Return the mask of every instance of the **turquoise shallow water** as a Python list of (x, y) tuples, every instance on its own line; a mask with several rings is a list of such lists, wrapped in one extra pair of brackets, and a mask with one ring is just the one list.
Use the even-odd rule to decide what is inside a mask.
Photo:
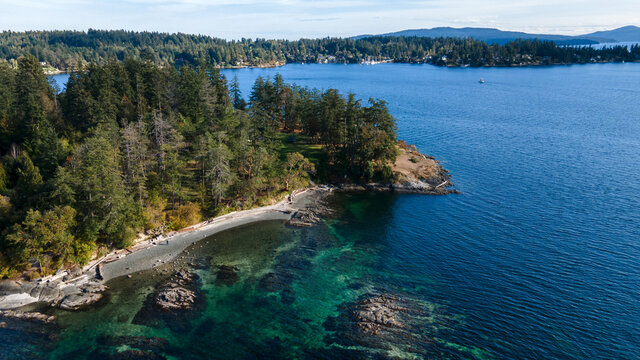
[[(60, 313), (60, 328), (51, 358), (71, 358), (134, 348), (132, 340), (113, 336), (157, 337), (155, 351), (174, 358), (367, 358), (536, 359), (640, 359), (640, 197), (640, 63), (523, 68), (457, 69), (391, 64), (372, 66), (318, 65), (290, 65), (276, 69), (245, 69), (224, 71), (230, 77), (237, 75), (246, 96), (255, 77), (281, 73), (286, 81), (320, 88), (335, 87), (364, 97), (384, 98), (398, 121), (399, 136), (442, 161), (463, 195), (436, 197), (413, 195), (367, 194), (342, 196), (333, 200), (342, 212), (315, 228), (294, 231), (278, 223), (266, 223), (230, 231), (202, 244), (203, 269), (198, 270), (204, 301), (193, 314), (180, 320), (138, 315), (160, 276), (142, 275), (114, 282), (109, 298), (94, 309), (78, 313)], [(379, 292), (392, 293), (412, 303), (418, 311), (405, 318), (406, 328), (373, 341), (349, 326), (349, 306), (358, 299)], [(217, 284), (215, 265), (236, 265), (239, 278), (233, 285)], [(41, 348), (43, 339), (34, 335), (26, 349)], [(11, 334), (0, 332), (0, 336), (20, 344)]]

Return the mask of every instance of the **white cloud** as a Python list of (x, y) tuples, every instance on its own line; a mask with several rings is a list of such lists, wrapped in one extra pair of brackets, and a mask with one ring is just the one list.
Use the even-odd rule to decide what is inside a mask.
[(606, 4), (599, 0), (515, 0), (511, 1), (503, 0), (399, 0), (392, 2), (385, 0), (324, 1), (314, 0), (118, 0), (104, 1), (82, 0), (26, 0), (18, 1), (0, 0), (0, 27), (12, 30), (45, 29), (84, 29), (91, 28), (144, 30), (197, 33), (229, 38), (252, 37), (298, 38), (302, 37), (347, 36), (365, 33), (379, 33), (412, 28), (423, 28), (439, 26), (456, 26), (496, 27), (506, 30), (575, 34), (632, 24), (640, 25), (640, 0), (609, 0)]

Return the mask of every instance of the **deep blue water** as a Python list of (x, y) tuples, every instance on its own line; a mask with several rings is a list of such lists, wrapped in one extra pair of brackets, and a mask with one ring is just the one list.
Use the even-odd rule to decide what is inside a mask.
[[(610, 64), (517, 68), (450, 69), (416, 65), (387, 64), (374, 66), (342, 65), (288, 65), (283, 68), (224, 70), (229, 79), (237, 75), (246, 97), (256, 77), (282, 74), (285, 80), (299, 85), (353, 92), (361, 99), (383, 98), (398, 121), (399, 137), (441, 160), (462, 195), (439, 196), (372, 194), (343, 196), (333, 199), (342, 210), (339, 217), (315, 228), (295, 232), (278, 224), (260, 225), (233, 231), (205, 242), (203, 253), (212, 254), (216, 263), (237, 264), (243, 280), (230, 287), (216, 287), (206, 271), (201, 274), (209, 303), (196, 333), (178, 335), (161, 327), (152, 335), (179, 340), (184, 357), (206, 354), (224, 359), (225, 353), (211, 350), (224, 347), (228, 358), (256, 358), (260, 353), (275, 357), (340, 357), (346, 354), (329, 352), (352, 344), (331, 338), (342, 305), (374, 289), (403, 296), (429, 309), (429, 316), (417, 319), (411, 328), (412, 340), (381, 348), (386, 356), (467, 359), (640, 359), (640, 64)], [(115, 283), (110, 305), (86, 313), (60, 315), (61, 323), (69, 329), (62, 333), (58, 356), (73, 347), (74, 333), (151, 334), (114, 309), (134, 314), (146, 293), (133, 299)], [(287, 286), (269, 294), (256, 285), (267, 272), (285, 277)], [(123, 281), (122, 289), (143, 288)], [(104, 323), (94, 327), (96, 313)], [(368, 351), (377, 346), (359, 344)]]
[(426, 66), (391, 64), (374, 66), (292, 65), (276, 69), (246, 69), (225, 71), (229, 78), (237, 75), (246, 95), (255, 77), (282, 74), (285, 80), (306, 86), (339, 89), (365, 98), (383, 98), (398, 121), (399, 137), (441, 160), (463, 195), (442, 197), (398, 196), (392, 205), (386, 239), (394, 251), (388, 255), (402, 262), (402, 272), (429, 280), (430, 295), (466, 316), (466, 324), (459, 332), (470, 339), (488, 338), (485, 349), (498, 358), (597, 358), (640, 359), (640, 63), (516, 68), (449, 69)]

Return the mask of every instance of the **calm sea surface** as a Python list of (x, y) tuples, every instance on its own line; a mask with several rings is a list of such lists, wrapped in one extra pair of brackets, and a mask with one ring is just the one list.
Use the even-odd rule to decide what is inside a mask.
[[(388, 358), (513, 359), (640, 359), (640, 63), (519, 68), (457, 69), (393, 64), (373, 66), (343, 65), (289, 65), (276, 69), (224, 70), (229, 79), (237, 75), (246, 97), (256, 77), (282, 74), (285, 80), (299, 85), (352, 92), (360, 98), (384, 98), (397, 119), (399, 136), (442, 161), (462, 194), (437, 197), (414, 195), (366, 194), (336, 196), (331, 200), (339, 211), (335, 217), (312, 229), (294, 230), (277, 223), (262, 223), (226, 232), (197, 244), (189, 260), (204, 263), (198, 271), (204, 302), (192, 315), (179, 319), (162, 318), (150, 313), (144, 300), (162, 278), (152, 272), (114, 281), (107, 300), (93, 309), (77, 313), (57, 312), (60, 324), (49, 358), (76, 358), (90, 354), (106, 356), (128, 349), (150, 349), (173, 358)], [(381, 292), (397, 296), (419, 310), (403, 315), (404, 329), (377, 338), (364, 336), (351, 326), (350, 310), (355, 302)], [(215, 275), (219, 264), (237, 267), (239, 280), (231, 285), (220, 283)], [(34, 335), (33, 344), (11, 351), (24, 354), (42, 344)]]

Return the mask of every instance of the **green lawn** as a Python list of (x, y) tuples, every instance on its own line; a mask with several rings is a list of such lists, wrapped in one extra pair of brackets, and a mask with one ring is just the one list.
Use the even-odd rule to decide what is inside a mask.
[(281, 159), (285, 159), (286, 155), (290, 153), (297, 152), (301, 153), (306, 158), (313, 163), (316, 169), (316, 173), (314, 177), (315, 181), (325, 181), (328, 175), (326, 165), (327, 154), (326, 153), (320, 144), (314, 143), (308, 138), (310, 137), (301, 134), (279, 133), (278, 137), (280, 141), (280, 146), (279, 151)]
[(320, 161), (324, 159), (326, 155), (321, 145), (310, 142), (309, 138), (305, 135), (297, 134), (279, 133), (278, 137), (280, 141), (280, 155), (283, 160), (288, 153), (298, 152), (315, 164), (318, 165)]

